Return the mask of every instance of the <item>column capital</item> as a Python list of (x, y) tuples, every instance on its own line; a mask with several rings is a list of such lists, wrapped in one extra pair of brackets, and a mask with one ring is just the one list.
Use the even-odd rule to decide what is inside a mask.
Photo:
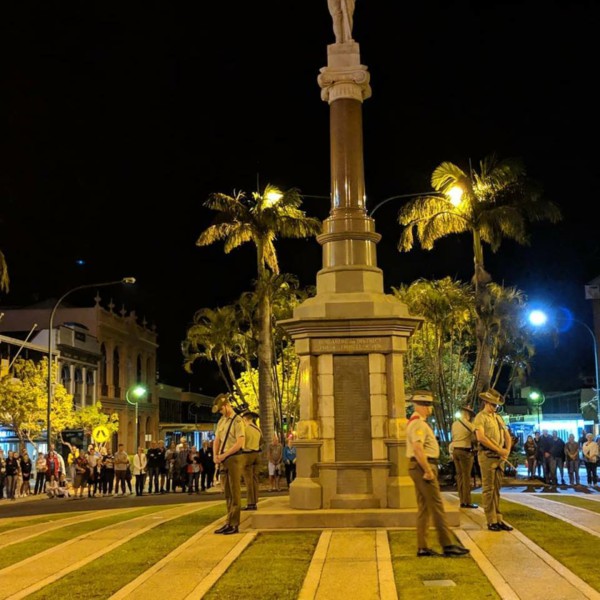
[(341, 44), (333, 44), (328, 47), (328, 65), (320, 69), (320, 74), (318, 78), (318, 83), (321, 88), (321, 100), (331, 103), (338, 99), (353, 99), (362, 102), (371, 96), (370, 75), (366, 66), (360, 64), (359, 44), (352, 42)]

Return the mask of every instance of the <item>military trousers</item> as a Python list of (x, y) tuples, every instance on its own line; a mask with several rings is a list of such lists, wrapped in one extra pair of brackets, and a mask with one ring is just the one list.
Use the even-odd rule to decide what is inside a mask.
[(493, 452), (480, 450), (478, 453), (478, 461), (481, 469), (482, 485), (482, 503), (488, 525), (502, 521), (502, 515), (500, 511), (500, 491), (503, 479), (503, 462), (501, 458)]
[(414, 460), (409, 460), (409, 475), (414, 482), (418, 507), (416, 528), (418, 548), (427, 548), (427, 534), (430, 524), (430, 517), (436, 529), (439, 541), (442, 547), (453, 544), (453, 537), (447, 523), (437, 476), (437, 465), (431, 465), (435, 475), (433, 480), (427, 480), (423, 478), (424, 472), (420, 465)]
[(227, 520), (227, 524), (233, 527), (238, 527), (240, 522), (241, 500), (241, 478), (244, 466), (245, 456), (240, 453), (228, 457), (224, 462), (220, 464), (220, 473), (221, 483), (223, 487), (228, 513)]
[(459, 448), (454, 448), (453, 455), (453, 461), (455, 466), (457, 489), (461, 504), (471, 504), (471, 476), (474, 460), (474, 455), (470, 448), (465, 449)]
[(247, 492), (246, 496), (248, 505), (257, 505), (259, 480), (258, 474), (259, 470), (261, 453), (257, 451), (250, 451), (243, 454), (245, 463), (244, 470), (244, 478)]

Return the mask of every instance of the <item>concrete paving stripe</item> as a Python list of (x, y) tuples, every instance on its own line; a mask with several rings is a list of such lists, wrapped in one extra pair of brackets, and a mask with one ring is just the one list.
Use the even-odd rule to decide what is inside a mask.
[[(105, 546), (81, 560), (73, 563), (66, 567), (28, 586), (9, 596), (2, 596), (7, 600), (19, 600), (58, 580), (71, 572), (75, 571), (98, 558), (157, 526), (182, 516), (213, 506), (219, 502), (203, 503), (201, 507), (196, 504), (191, 506), (185, 505), (161, 512), (142, 516), (131, 521), (155, 519), (160, 513), (165, 517), (148, 524), (126, 536), (112, 543)], [(115, 524), (73, 539), (58, 546), (50, 549), (0, 571), (0, 576), (4, 576), (7, 571), (11, 571), (20, 566), (32, 561), (39, 561), (40, 558), (78, 542), (82, 539), (90, 537), (100, 532), (113, 528), (117, 528), (122, 524)]]
[(470, 555), (475, 561), (479, 567), (503, 600), (519, 600), (520, 597), (503, 577), (480, 549), (471, 537), (464, 531), (460, 529), (455, 529), (454, 532), (461, 544), (470, 550)]
[(324, 567), (333, 532), (333, 530), (324, 530), (321, 535), (318, 542), (297, 600), (313, 600), (316, 596)]
[(600, 593), (594, 589), (576, 575), (561, 563), (555, 559), (541, 548), (524, 535), (515, 529), (512, 533), (514, 535), (535, 554), (575, 588), (590, 600), (600, 600)]
[(600, 530), (595, 530), (588, 527), (577, 521), (571, 519), (560, 512), (565, 511), (580, 511), (580, 514), (586, 517), (590, 517), (596, 522), (600, 523), (600, 519), (596, 513), (583, 508), (565, 504), (554, 500), (543, 498), (530, 498), (528, 495), (523, 498), (519, 496), (511, 494), (506, 494), (505, 499), (529, 508), (536, 509), (550, 516), (557, 518), (594, 536), (600, 537)]
[(376, 533), (376, 551), (379, 587), (380, 596), (381, 600), (397, 600), (398, 596), (395, 581), (387, 531), (383, 529), (378, 529)]
[(231, 565), (247, 547), (257, 535), (256, 532), (244, 534), (242, 538), (238, 543), (194, 589), (182, 600), (201, 600)]
[[(121, 600), (129, 595), (167, 565), (179, 556), (191, 546), (195, 544), (208, 533), (211, 533), (218, 524), (226, 522), (224, 516), (204, 528), (191, 537), (177, 548), (139, 576), (110, 597), (109, 600)], [(216, 505), (216, 502), (211, 505)]]
[(139, 510), (135, 508), (105, 510), (100, 513), (96, 512), (63, 519), (46, 523), (40, 523), (25, 527), (4, 532), (0, 536), (0, 546), (4, 549), (10, 545), (28, 540), (58, 529), (72, 525), (102, 518), (106, 516), (122, 514)]

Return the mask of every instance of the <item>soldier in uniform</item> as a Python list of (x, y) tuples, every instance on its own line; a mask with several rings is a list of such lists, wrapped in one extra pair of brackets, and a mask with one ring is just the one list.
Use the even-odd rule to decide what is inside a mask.
[(234, 411), (228, 394), (220, 394), (215, 400), (212, 409), (213, 414), (218, 412), (222, 415), (217, 425), (214, 447), (214, 463), (219, 466), (222, 487), (224, 490), (228, 512), (226, 523), (214, 533), (228, 535), (238, 533), (241, 506), (241, 477), (244, 465), (244, 458), (243, 451), (245, 435), (245, 427), (243, 419)]
[(433, 396), (430, 391), (416, 390), (409, 400), (414, 406), (414, 412), (409, 421), (406, 429), (407, 455), (409, 459), (409, 475), (413, 481), (415, 486), (418, 507), (417, 526), (418, 557), (433, 556), (441, 555), (427, 546), (427, 536), (430, 514), (435, 526), (444, 556), (459, 556), (468, 554), (469, 550), (459, 544), (453, 543), (453, 536), (447, 523), (438, 481), (437, 465), (439, 456), (439, 446), (433, 431), (426, 420), (432, 413), (433, 407)]
[(471, 502), (471, 474), (473, 467), (474, 460), (473, 447), (473, 440), (475, 435), (471, 421), (476, 413), (470, 406), (463, 406), (459, 409), (460, 415), (452, 424), (451, 430), (452, 444), (452, 454), (456, 472), (457, 491), (459, 495), (461, 508), (478, 508), (478, 505)]
[(501, 394), (492, 388), (478, 395), (483, 402), (483, 408), (476, 416), (473, 423), (478, 443), (478, 459), (481, 471), (483, 508), (485, 513), (489, 531), (512, 531), (512, 527), (503, 522), (500, 510), (500, 492), (503, 476), (503, 464), (510, 453), (511, 447), (511, 438), (507, 428), (501, 417), (496, 413), (497, 407), (504, 404), (504, 399)]
[(242, 416), (246, 424), (244, 447), (244, 457), (245, 461), (244, 472), (244, 478), (247, 490), (247, 499), (246, 506), (242, 509), (248, 511), (257, 510), (258, 486), (258, 475), (260, 463), (260, 454), (264, 442), (261, 430), (256, 424), (255, 419), (259, 416), (251, 411), (246, 411)]

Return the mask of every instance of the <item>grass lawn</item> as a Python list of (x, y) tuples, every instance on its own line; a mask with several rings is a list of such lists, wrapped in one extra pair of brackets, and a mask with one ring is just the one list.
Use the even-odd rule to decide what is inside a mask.
[(124, 513), (66, 526), (18, 543), (12, 544), (9, 551), (0, 553), (0, 569), (5, 568), (71, 539), (110, 525), (162, 510), (165, 507), (148, 507), (132, 512)]
[[(540, 511), (525, 506), (501, 499), (501, 510), (504, 518), (523, 534), (574, 573), (594, 589), (600, 590), (600, 571), (598, 567), (597, 553), (595, 549), (598, 545), (598, 537), (588, 533), (557, 518)], [(481, 502), (481, 494), (473, 494), (474, 502)]]
[(591, 512), (600, 513), (600, 502), (578, 496), (568, 495), (557, 495), (539, 494), (539, 496), (549, 500), (559, 502), (573, 506), (591, 511)]
[[(500, 599), (500, 597), (474, 560), (470, 556), (455, 558), (434, 557), (416, 558), (416, 535), (415, 531), (394, 531), (389, 533), (390, 548), (396, 585), (399, 598), (403, 600), (444, 600), (453, 598), (463, 600)], [(456, 585), (452, 587), (434, 587), (426, 586), (424, 582), (434, 580), (452, 580)], [(434, 548), (441, 552), (441, 548)], [(429, 535), (435, 535), (433, 531)]]
[(299, 594), (321, 533), (322, 532), (289, 532), (259, 533), (255, 539), (204, 597), (207, 600), (251, 600), (295, 600)]
[(18, 518), (14, 520), (2, 523), (0, 526), (0, 533), (38, 524), (45, 524), (69, 518), (81, 516), (85, 514), (88, 514), (92, 511), (80, 511), (82, 512), (77, 512), (53, 514), (29, 518)]
[[(28, 599), (46, 600), (50, 598), (60, 598), (66, 595), (71, 600), (99, 600), (106, 599), (175, 549), (201, 529), (223, 516), (227, 512), (224, 503), (219, 505), (203, 509), (200, 504), (197, 512), (191, 513), (157, 526), (149, 531), (139, 535), (116, 549), (34, 593), (27, 596)], [(174, 596), (176, 596), (176, 582), (174, 582)], [(201, 561), (201, 549), (199, 548), (198, 556)], [(154, 510), (164, 510), (165, 507), (158, 507)]]

